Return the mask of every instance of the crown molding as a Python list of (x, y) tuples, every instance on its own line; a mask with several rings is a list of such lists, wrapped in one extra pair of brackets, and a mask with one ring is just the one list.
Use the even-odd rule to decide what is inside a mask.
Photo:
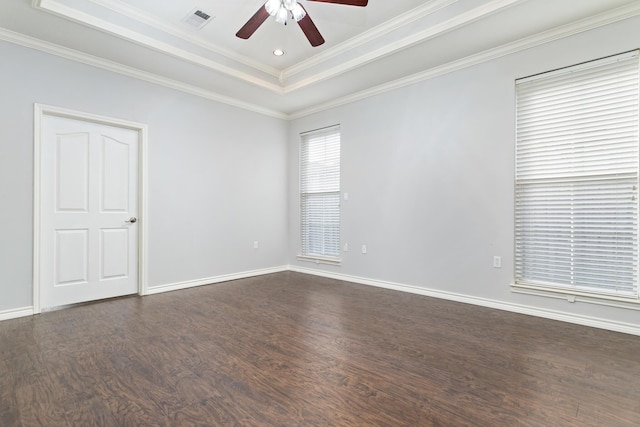
[(235, 107), (280, 119), (288, 119), (288, 115), (281, 112), (245, 102), (191, 85), (134, 68), (58, 45), (31, 37), (5, 29), (0, 27), (0, 40), (23, 46), (77, 62), (162, 86)]
[(345, 42), (333, 48), (290, 67), (281, 72), (275, 68), (222, 48), (193, 35), (175, 26), (167, 24), (146, 14), (134, 7), (118, 1), (110, 0), (88, 0), (91, 2), (159, 30), (198, 46), (278, 78), (280, 82), (284, 84), (288, 78), (307, 69), (315, 67), (332, 58), (346, 53), (355, 48), (377, 39), (410, 23), (434, 13), (450, 5), (460, 0), (432, 0), (423, 5), (392, 19)]
[(432, 0), (418, 7), (381, 24), (332, 48), (288, 68), (281, 73), (281, 81), (285, 81), (291, 77), (303, 71), (320, 65), (325, 61), (346, 53), (360, 46), (373, 41), (415, 21), (432, 14), (460, 0)]
[[(166, 43), (161, 42), (129, 29), (108, 22), (94, 16), (63, 5), (56, 0), (33, 0), (34, 7), (62, 16), (87, 26), (96, 28), (142, 45), (237, 79), (280, 95), (285, 95), (340, 75), (374, 62), (393, 53), (406, 49), (457, 29), (527, 0), (494, 0), (435, 25), (329, 68), (313, 72), (313, 67), (320, 69), (325, 61), (350, 52), (355, 48), (376, 40), (412, 22), (430, 15), (458, 1), (459, 0), (433, 0), (402, 15), (378, 26), (331, 49), (325, 51), (307, 60), (288, 68), (280, 73), (274, 68), (263, 65), (237, 54), (229, 52), (190, 34), (174, 26), (167, 25), (152, 17), (147, 17), (137, 9), (120, 2), (112, 0), (88, 0), (95, 4), (104, 7), (227, 58), (278, 79), (278, 83), (271, 82), (267, 79), (250, 74)], [(393, 88), (411, 84), (415, 77), (443, 68), (447, 68), (451, 64), (446, 64), (415, 75), (366, 90), (325, 104), (327, 108), (367, 97), (367, 93), (377, 94), (387, 86)], [(312, 70), (311, 75), (297, 82), (287, 83), (290, 78), (307, 70)], [(313, 108), (293, 114), (312, 114), (317, 108)], [(635, 7), (636, 2), (615, 10)]]
[(283, 88), (279, 84), (271, 83), (266, 80), (234, 68), (223, 65), (217, 62), (157, 40), (104, 20), (61, 4), (54, 0), (35, 0), (34, 7), (66, 18), (86, 26), (96, 28), (115, 35), (123, 39), (132, 41), (138, 44), (198, 65), (217, 72), (236, 78), (240, 80), (271, 91), (278, 94), (283, 94)]
[(281, 74), (279, 70), (240, 54), (220, 47), (176, 26), (165, 23), (158, 19), (147, 14), (139, 9), (120, 1), (108, 0), (89, 0), (90, 2), (128, 17), (155, 29), (166, 33), (217, 54), (265, 73), (274, 77), (279, 78)]
[(283, 120), (292, 120), (351, 103), (404, 87), (501, 57), (600, 27), (640, 15), (640, 1), (628, 5), (525, 38), (454, 61), (362, 91), (288, 114), (242, 101), (194, 86), (81, 52), (5, 29), (0, 28), (0, 39), (8, 42), (37, 50), (67, 59), (152, 83), (221, 103)]
[(284, 87), (284, 93), (290, 93), (305, 87), (337, 76), (402, 50), (442, 35), (476, 21), (506, 8), (511, 7), (527, 0), (495, 0), (454, 17), (437, 25), (432, 26), (405, 38), (388, 44), (382, 47), (364, 54), (356, 58), (344, 62), (336, 66), (319, 73), (315, 74), (308, 78)]
[(358, 101), (456, 71), (541, 45), (627, 19), (640, 15), (640, 1), (562, 26), (494, 48), (457, 60), (405, 77), (383, 84), (340, 98), (289, 114), (287, 119), (292, 120)]
[(286, 84), (288, 79), (306, 70), (321, 67), (324, 62), (339, 55), (345, 54), (362, 45), (379, 39), (393, 31), (444, 8), (459, 0), (433, 0), (358, 36), (338, 46), (291, 67), (280, 73), (271, 67), (256, 66), (256, 62), (229, 52), (195, 37), (180, 29), (163, 23), (153, 17), (148, 17), (133, 7), (111, 0), (88, 0), (93, 3), (125, 16), (245, 65), (278, 79), (278, 83), (272, 83), (267, 80), (219, 63), (136, 32), (64, 5), (56, 0), (33, 0), (34, 7), (106, 32), (167, 54), (224, 74), (279, 94), (287, 94), (358, 68), (398, 51), (441, 35), (526, 0), (495, 0), (436, 25), (347, 61), (326, 70), (313, 73), (310, 77), (291, 84)]

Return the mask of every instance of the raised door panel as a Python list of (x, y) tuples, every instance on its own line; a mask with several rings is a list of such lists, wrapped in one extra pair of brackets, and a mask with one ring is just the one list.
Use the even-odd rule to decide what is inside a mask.
[(121, 278), (125, 278), (129, 276), (129, 228), (122, 228), (120, 229), (102, 229), (100, 242), (101, 246), (101, 264), (100, 269), (101, 273), (100, 278), (102, 280)]
[(102, 153), (101, 183), (102, 191), (102, 198), (101, 210), (104, 212), (129, 212), (130, 168), (130, 145), (126, 142), (117, 140), (105, 135), (101, 135)]
[(76, 133), (74, 134), (59, 134), (56, 139), (55, 162), (55, 196), (57, 212), (88, 212), (89, 206), (89, 133)]
[(88, 274), (89, 229), (77, 229), (73, 230), (55, 230), (54, 266), (55, 270), (55, 281), (54, 286), (64, 286), (84, 284), (88, 283), (89, 279)]

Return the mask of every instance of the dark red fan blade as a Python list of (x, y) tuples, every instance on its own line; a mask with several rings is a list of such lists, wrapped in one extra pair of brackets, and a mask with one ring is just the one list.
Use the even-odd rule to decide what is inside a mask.
[(368, 2), (368, 0), (308, 0), (310, 1), (323, 2), (339, 4), (345, 5), (358, 6), (362, 7), (367, 6)]
[(245, 24), (236, 34), (237, 37), (244, 39), (248, 39), (265, 21), (269, 16), (269, 14), (264, 6), (262, 6)]
[(315, 47), (323, 44), (325, 41), (318, 29), (312, 20), (307, 12), (305, 15), (298, 23), (300, 27), (312, 46)]

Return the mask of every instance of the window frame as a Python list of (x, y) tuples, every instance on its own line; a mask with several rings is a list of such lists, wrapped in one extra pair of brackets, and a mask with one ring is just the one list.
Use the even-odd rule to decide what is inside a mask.
[[(318, 264), (341, 265), (341, 223), (342, 219), (341, 190), (341, 129), (339, 124), (301, 133), (300, 136), (298, 165), (299, 167), (299, 220), (298, 224), (299, 228), (299, 252), (297, 256), (297, 260), (313, 262)], [(326, 253), (317, 253), (305, 251), (305, 219), (304, 215), (305, 209), (305, 195), (326, 195), (335, 193), (337, 200), (337, 245), (335, 257)], [(304, 176), (303, 151), (304, 153), (303, 144), (312, 142), (314, 137), (324, 139), (325, 137), (337, 134), (337, 145), (338, 171), (337, 185), (337, 189), (330, 191), (304, 191), (304, 181), (309, 178)]]
[[(627, 60), (635, 60), (635, 82), (640, 81), (640, 66), (639, 49), (620, 54), (552, 71), (521, 79), (516, 80), (515, 140), (516, 144), (515, 158), (514, 205), (514, 281), (511, 286), (513, 292), (560, 298), (565, 298), (570, 302), (581, 301), (627, 308), (640, 309), (640, 285), (638, 281), (638, 258), (640, 254), (640, 245), (637, 238), (633, 249), (634, 259), (629, 263), (634, 270), (633, 293), (628, 294), (604, 291), (604, 286), (585, 287), (580, 285), (569, 286), (556, 283), (536, 283), (536, 281), (528, 281), (519, 276), (523, 257), (521, 243), (522, 238), (518, 234), (518, 209), (522, 207), (522, 203), (519, 203), (518, 194), (519, 189), (518, 170), (519, 121), (520, 115), (518, 108), (519, 85), (529, 81), (565, 75), (585, 69)], [(637, 152), (640, 147), (639, 135), (640, 123), (640, 116), (638, 109), (639, 98), (638, 85), (635, 89), (635, 113), (636, 130), (634, 144)], [(636, 197), (635, 202), (635, 229), (637, 232), (640, 213), (640, 208)], [(635, 170), (636, 184), (640, 171), (640, 165), (636, 161)], [(575, 176), (566, 181), (574, 185), (578, 180)]]

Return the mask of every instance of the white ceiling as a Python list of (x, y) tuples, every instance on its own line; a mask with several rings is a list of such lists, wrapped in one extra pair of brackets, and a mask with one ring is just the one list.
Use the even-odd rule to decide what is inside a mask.
[[(354, 100), (435, 75), (640, 14), (640, 0), (373, 0), (365, 8), (300, 0), (326, 40), (324, 45), (312, 48), (295, 22), (285, 26), (269, 18), (248, 41), (235, 37), (235, 33), (264, 4), (262, 0), (0, 0), (0, 38), (231, 104), (283, 118), (295, 117)], [(182, 20), (196, 8), (214, 16), (201, 30), (195, 30)], [(285, 50), (285, 56), (276, 57), (271, 53), (276, 47)]]

